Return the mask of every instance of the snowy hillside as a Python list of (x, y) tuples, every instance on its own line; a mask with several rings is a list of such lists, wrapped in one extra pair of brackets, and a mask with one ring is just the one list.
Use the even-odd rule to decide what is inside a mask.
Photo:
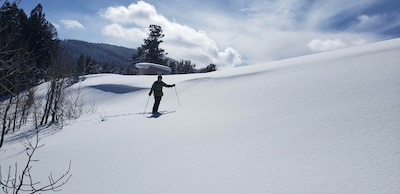
[[(150, 111), (154, 101), (152, 96), (145, 111), (149, 88), (157, 77), (151, 76), (93, 75), (78, 85), (84, 89), (86, 105), (96, 107), (95, 113), (83, 116), (53, 135), (43, 136), (41, 141), (45, 146), (39, 149), (36, 156), (41, 161), (34, 164), (34, 172), (45, 181), (50, 171), (55, 174), (64, 172), (70, 161), (72, 177), (61, 193), (250, 193), (358, 193), (362, 194), (375, 193), (400, 194), (400, 38), (389, 41), (268, 63), (222, 70), (208, 74), (174, 75), (164, 76), (163, 81), (169, 84), (177, 84), (176, 88), (165, 88), (160, 110), (169, 112), (157, 118), (141, 113)], [(24, 161), (26, 157), (22, 143), (8, 142), (0, 152), (0, 161), (3, 169), (16, 161)]]

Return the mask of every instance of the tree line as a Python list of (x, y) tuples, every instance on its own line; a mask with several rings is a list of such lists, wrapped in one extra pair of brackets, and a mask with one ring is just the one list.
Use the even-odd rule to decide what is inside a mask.
[[(144, 39), (144, 43), (133, 52), (131, 59), (131, 65), (120, 64), (112, 62), (108, 62), (101, 60), (97, 60), (85, 51), (86, 54), (81, 53), (77, 59), (76, 63), (73, 67), (77, 75), (78, 76), (82, 76), (92, 74), (111, 73), (127, 75), (134, 75), (138, 72), (134, 64), (142, 62), (147, 62), (154, 63), (170, 67), (172, 71), (170, 72), (173, 74), (203, 73), (209, 72), (217, 70), (217, 65), (211, 64), (204, 68), (196, 69), (196, 64), (189, 60), (183, 60), (177, 61), (173, 59), (166, 57), (167, 54), (164, 49), (160, 48), (160, 44), (164, 41), (160, 40), (164, 37), (161, 26), (153, 25), (149, 25), (149, 34), (148, 38)], [(67, 47), (66, 49), (67, 51), (63, 54), (68, 56), (70, 48)]]
[[(0, 125), (1, 129), (0, 144), (0, 148), (3, 144), (5, 134), (16, 132), (29, 122), (34, 124), (35, 128), (53, 124), (62, 124), (67, 117), (77, 117), (75, 110), (65, 108), (72, 105), (73, 103), (66, 94), (67, 86), (79, 80), (78, 76), (71, 67), (74, 63), (70, 58), (62, 54), (56, 29), (51, 23), (46, 20), (43, 8), (39, 3), (28, 15), (18, 7), (17, 3), (12, 3), (5, 1), (1, 7), (0, 12), (0, 107), (1, 111), (0, 115)], [(39, 85), (43, 86), (34, 88)]]
[[(9, 166), (5, 178), (0, 167), (0, 182), (1, 190), (5, 193), (11, 193), (28, 192), (32, 193), (59, 190), (71, 177), (70, 170), (71, 162), (68, 169), (64, 174), (57, 178), (50, 174), (48, 183), (41, 184), (41, 181), (36, 181), (31, 171), (32, 167), (31, 163), (35, 161), (32, 157), (35, 151), (40, 147), (38, 135), (40, 127), (56, 124), (61, 127), (66, 118), (76, 118), (79, 114), (79, 96), (71, 99), (66, 93), (66, 88), (70, 83), (72, 72), (70, 68), (70, 60), (60, 53), (56, 29), (51, 23), (47, 21), (43, 12), (43, 7), (39, 4), (32, 10), (29, 16), (21, 9), (19, 9), (16, 2), (10, 3), (6, 0), (2, 5), (0, 9), (0, 120), (0, 148), (3, 147), (5, 135), (19, 130), (28, 124), (33, 124), (36, 129), (36, 142), (28, 140), (27, 153), (28, 158), (23, 168), (18, 170), (17, 162), (14, 167)], [(41, 84), (38, 90), (34, 88)], [(30, 139), (29, 135), (23, 138)]]

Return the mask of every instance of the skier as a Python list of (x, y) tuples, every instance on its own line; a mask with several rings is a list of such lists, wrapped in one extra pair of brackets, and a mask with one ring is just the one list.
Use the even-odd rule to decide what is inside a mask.
[(175, 84), (171, 85), (169, 85), (163, 82), (162, 80), (162, 76), (160, 74), (158, 77), (158, 80), (154, 82), (149, 93), (149, 95), (150, 97), (152, 93), (154, 90), (154, 98), (155, 100), (152, 111), (153, 114), (159, 114), (158, 111), (158, 110), (162, 96), (163, 96), (162, 88), (165, 87), (175, 87)]

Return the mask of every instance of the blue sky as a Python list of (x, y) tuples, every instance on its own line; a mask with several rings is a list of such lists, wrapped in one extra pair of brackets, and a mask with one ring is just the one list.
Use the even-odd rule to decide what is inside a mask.
[(112, 0), (22, 0), (19, 5), (28, 14), (39, 3), (43, 5), (47, 20), (55, 25), (60, 39), (75, 39), (98, 43), (108, 43), (133, 48), (140, 46), (148, 33), (148, 25), (153, 24), (160, 25), (164, 31), (165, 37), (161, 47), (165, 49), (169, 56), (178, 60), (183, 59), (193, 60), (199, 68), (214, 63), (222, 67), (236, 66), (259, 63), (359, 45), (378, 41), (400, 37), (400, 0), (359, 0), (355, 1), (343, 0), (225, 0), (221, 1), (209, 0), (148, 0), (144, 1)]

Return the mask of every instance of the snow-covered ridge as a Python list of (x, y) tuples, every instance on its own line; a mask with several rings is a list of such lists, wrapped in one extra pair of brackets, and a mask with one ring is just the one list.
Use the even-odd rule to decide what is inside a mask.
[[(222, 70), (206, 74), (168, 75), (163, 77), (163, 81), (169, 84), (175, 83), (177, 88), (165, 88), (160, 110), (170, 112), (157, 118), (141, 113), (150, 111), (154, 98), (148, 96), (150, 86), (156, 80), (156, 76), (141, 76), (99, 75), (89, 76), (81, 83), (87, 104), (96, 104), (96, 112), (82, 117), (59, 132), (41, 140), (46, 146), (37, 151), (40, 161), (34, 165), (35, 173), (45, 181), (50, 168), (55, 173), (64, 171), (68, 161), (72, 161), (72, 177), (61, 193), (361, 193), (400, 193), (400, 62), (400, 38), (378, 43), (249, 66)], [(13, 164), (17, 161), (24, 161), (25, 154), (17, 154), (25, 148), (18, 144), (8, 144), (0, 154), (1, 165)]]
[(138, 63), (134, 65), (138, 68), (142, 68), (147, 69), (151, 67), (153, 67), (165, 70), (166, 71), (171, 71), (171, 68), (166, 66), (161, 65), (152, 63), (148, 63), (142, 62), (143, 63)]

